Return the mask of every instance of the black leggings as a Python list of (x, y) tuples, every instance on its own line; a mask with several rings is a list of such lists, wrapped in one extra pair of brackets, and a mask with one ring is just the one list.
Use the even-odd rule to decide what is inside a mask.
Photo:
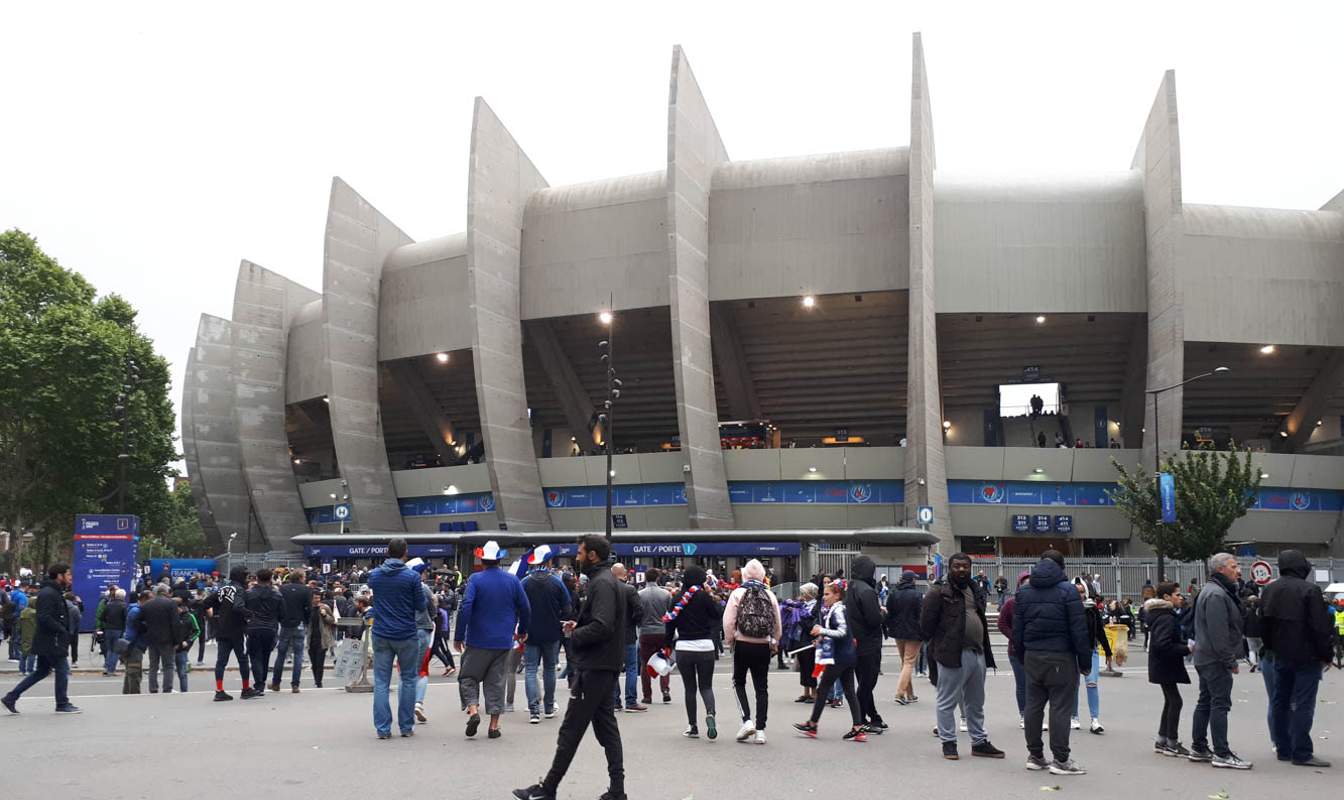
[(1179, 741), (1178, 731), (1183, 703), (1177, 683), (1163, 683), (1159, 685), (1163, 691), (1164, 703), (1160, 719), (1158, 733), (1159, 737), (1164, 737), (1173, 743)]
[(325, 668), (325, 662), (327, 653), (326, 649), (322, 647), (320, 642), (310, 643), (308, 647), (308, 651), (310, 666), (316, 687), (321, 689)]
[(446, 667), (451, 668), (455, 667), (454, 659), (449, 647), (447, 635), (440, 632), (435, 635), (432, 647), (432, 654), (440, 660)]
[(768, 678), (771, 661), (770, 645), (762, 643), (737, 642), (734, 648), (732, 682), (741, 719), (744, 723), (751, 719), (751, 706), (747, 696), (746, 683), (747, 673), (750, 672), (756, 700), (756, 730), (765, 730), (768, 708)]
[(705, 705), (706, 713), (710, 717), (716, 715), (715, 699), (712, 684), (716, 652), (676, 651), (676, 664), (683, 681), (685, 696), (685, 703), (689, 725), (697, 726), (697, 690)]
[(815, 723), (819, 720), (833, 686), (839, 680), (845, 699), (851, 713), (853, 726), (857, 727), (864, 724), (863, 712), (857, 701), (855, 686), (855, 666), (838, 667), (833, 664), (826, 666), (819, 683), (810, 720)]

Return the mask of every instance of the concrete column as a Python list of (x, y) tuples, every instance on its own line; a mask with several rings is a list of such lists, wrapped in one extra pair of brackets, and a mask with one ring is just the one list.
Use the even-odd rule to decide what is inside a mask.
[(326, 345), (326, 364), (330, 377), (329, 405), (333, 438), (342, 477), (347, 481), (353, 520), (349, 526), (359, 530), (400, 532), (404, 530), (382, 433), (378, 395), (378, 350), (377, 343), (380, 282), (383, 263), (392, 250), (413, 241), (338, 177), (333, 179), (325, 237), (323, 290), (323, 329)]
[(730, 412), (736, 420), (759, 419), (762, 414), (753, 379), (747, 364), (732, 309), (723, 304), (710, 306), (711, 334), (714, 355), (726, 393)]
[(548, 320), (541, 319), (525, 321), (527, 337), (546, 372), (561, 406), (572, 435), (579, 439), (582, 448), (587, 449), (594, 443), (592, 422), (595, 406), (569, 360), (554, 335)]
[(687, 470), (683, 475), (691, 528), (732, 528), (733, 514), (728, 498), (725, 471), (720, 442), (713, 369), (708, 292), (708, 227), (709, 191), (714, 168), (730, 160), (683, 50), (678, 45), (673, 51), (669, 104), (667, 176), (670, 304), (673, 352), (673, 368), (681, 448)]
[(193, 500), (197, 508), (198, 517), (208, 543), (213, 547), (221, 547), (223, 541), (210, 508), (197, 455), (194, 418), (195, 348), (190, 348), (186, 363), (182, 393), (181, 420), (183, 458), (192, 492)]
[(1286, 438), (1280, 435), (1273, 444), (1276, 450), (1289, 453), (1298, 452), (1309, 440), (1314, 430), (1316, 421), (1327, 414), (1332, 400), (1344, 386), (1344, 350), (1335, 349), (1329, 356), (1326, 362), (1294, 409), (1284, 420), (1279, 430), (1288, 434)]
[(278, 546), (285, 545), (292, 536), (309, 531), (289, 453), (285, 427), (285, 375), (287, 367), (287, 338), (290, 321), (301, 308), (321, 295), (245, 259), (240, 265), (235, 291), (231, 332), (235, 398), (233, 411), (239, 439), (241, 464), (258, 524), (267, 540)]
[[(233, 411), (235, 400), (233, 367), (231, 321), (210, 315), (202, 315), (199, 323), (193, 363), (185, 391), (191, 393), (191, 421), (200, 481), (216, 526), (215, 534), (220, 540), (208, 542), (221, 550), (230, 532), (237, 531), (240, 537), (234, 544), (239, 548), (245, 547), (250, 515), (248, 494), (241, 467), (239, 438)], [(258, 552), (272, 548), (262, 532), (252, 529), (251, 549)]]
[(1137, 449), (1142, 447), (1143, 438), (1142, 427), (1144, 423), (1145, 405), (1148, 401), (1145, 391), (1145, 385), (1147, 365), (1147, 319), (1136, 319), (1132, 328), (1121, 402), (1121, 440), (1125, 448)]
[(933, 506), (935, 520), (929, 531), (939, 537), (939, 547), (945, 556), (957, 550), (951, 527), (943, 439), (941, 397), (938, 369), (935, 288), (934, 239), (934, 179), (935, 159), (933, 129), (928, 85), (920, 33), (913, 36), (913, 51), (909, 169), (909, 286), (907, 412), (906, 496), (907, 524), (914, 524), (914, 510), (921, 505)]
[(473, 320), (473, 364), (486, 459), (499, 525), (511, 531), (551, 530), (550, 521), (544, 504), (528, 416), (523, 367), (519, 277), (523, 213), (529, 195), (548, 184), (489, 106), (479, 96), (475, 102), (468, 179), (467, 282)]
[[(1159, 388), (1174, 385), (1184, 379), (1184, 309), (1177, 268), (1183, 231), (1179, 136), (1174, 71), (1166, 71), (1145, 126), (1130, 168), (1141, 171), (1144, 197), (1148, 288), (1148, 330), (1146, 388)], [(1183, 420), (1183, 389), (1177, 388), (1161, 394), (1158, 403), (1159, 418), (1155, 418), (1151, 395), (1145, 398), (1144, 466), (1151, 468), (1155, 446), (1168, 453), (1178, 452)], [(1154, 430), (1161, 442), (1155, 442)]]

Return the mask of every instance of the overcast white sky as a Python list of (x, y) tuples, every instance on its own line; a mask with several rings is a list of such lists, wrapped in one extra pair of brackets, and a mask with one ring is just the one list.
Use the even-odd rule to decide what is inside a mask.
[(4, 3), (0, 8), (0, 80), (5, 104), (0, 112), (0, 229), (19, 227), (36, 236), (47, 251), (107, 292), (119, 292), (141, 310), (140, 324), (174, 366), (174, 402), (201, 312), (229, 317), (238, 259), (247, 258), (320, 289), (326, 206), (331, 176), (339, 174), (415, 239), (463, 231), (472, 97), (488, 100), (552, 185), (665, 168), (668, 82), (672, 44), (684, 45), (732, 158), (741, 159), (905, 145), (908, 141), (910, 33), (923, 31), (940, 172), (1008, 174), (1126, 170), (1164, 69), (1177, 70), (1185, 202), (1316, 209), (1344, 187), (1344, 70), (1339, 55), (1344, 3), (961, 3), (760, 3), (272, 2), (177, 3)]

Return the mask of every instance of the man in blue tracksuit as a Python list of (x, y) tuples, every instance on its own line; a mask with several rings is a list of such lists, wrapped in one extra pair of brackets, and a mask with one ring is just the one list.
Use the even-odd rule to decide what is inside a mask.
[(393, 661), (397, 663), (400, 676), (397, 723), (402, 737), (412, 736), (415, 722), (414, 711), (420, 651), (416, 623), (416, 613), (427, 608), (419, 574), (404, 564), (408, 544), (404, 539), (394, 538), (388, 544), (388, 557), (382, 565), (371, 572), (366, 581), (373, 592), (373, 618), (372, 640), (374, 661), (374, 693), (373, 712), (375, 728), (379, 739), (390, 739), (392, 718), (389, 700), (389, 691)]
[(531, 610), (521, 582), (513, 575), (500, 569), (499, 561), (508, 554), (493, 539), (476, 551), (484, 569), (470, 577), (460, 609), (455, 634), (455, 647), (461, 653), (467, 647), (459, 674), (459, 688), (462, 705), (469, 715), (466, 731), (467, 737), (474, 737), (480, 724), (479, 706), (480, 692), (484, 688), (486, 711), (491, 717), (488, 735), (490, 739), (500, 738), (499, 720), (504, 706), (508, 654), (516, 643), (526, 643)]

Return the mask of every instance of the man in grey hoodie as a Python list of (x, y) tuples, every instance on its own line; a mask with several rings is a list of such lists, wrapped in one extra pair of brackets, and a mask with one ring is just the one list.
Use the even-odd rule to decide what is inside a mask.
[[(1254, 764), (1239, 757), (1229, 748), (1227, 736), (1233, 677), (1239, 670), (1240, 647), (1243, 640), (1243, 620), (1237, 593), (1237, 582), (1242, 576), (1236, 556), (1225, 552), (1214, 555), (1209, 561), (1211, 576), (1197, 596), (1193, 613), (1195, 643), (1193, 661), (1199, 680), (1199, 694), (1193, 718), (1192, 747), (1189, 760), (1197, 762), (1211, 762), (1214, 767), (1247, 770)], [(1211, 728), (1214, 750), (1209, 749), (1208, 736)]]

